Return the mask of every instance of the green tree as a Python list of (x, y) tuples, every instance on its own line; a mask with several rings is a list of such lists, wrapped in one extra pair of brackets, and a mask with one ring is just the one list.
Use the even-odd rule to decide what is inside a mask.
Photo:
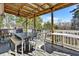
[[(26, 19), (23, 17), (18, 17), (14, 15), (6, 13), (5, 16), (7, 19), (8, 17), (8, 21), (7, 26), (11, 25), (18, 26), (22, 26), (24, 24), (22, 24)], [(12, 21), (16, 22), (14, 23), (16, 24), (12, 24)], [(5, 20), (6, 20), (6, 19), (5, 18)]]
[[(33, 19), (25, 19), (27, 18), (22, 17), (18, 17), (11, 14), (7, 14), (7, 12), (5, 16), (9, 18), (9, 21), (7, 25), (9, 25), (12, 24), (9, 22), (14, 21), (16, 22), (16, 26), (21, 26), (25, 29), (26, 29), (26, 20), (27, 20), (27, 23), (28, 27), (27, 28), (35, 28), (34, 27), (34, 19), (32, 18)], [(36, 28), (37, 30), (41, 30), (42, 26), (42, 21), (41, 17), (35, 17), (36, 21), (35, 24), (36, 22)], [(9, 24), (9, 23), (10, 23), (10, 24)]]
[(41, 30), (42, 28), (42, 21), (41, 17), (36, 17), (36, 28), (37, 30)]
[[(37, 30), (41, 30), (42, 28), (42, 21), (41, 17), (35, 17), (35, 21), (36, 27), (35, 29)], [(28, 28), (32, 28), (30, 29), (34, 28), (34, 18), (30, 19), (28, 19)]]
[(23, 23), (24, 22), (25, 25), (25, 22), (24, 21), (27, 20), (23, 17), (17, 17), (16, 20), (16, 25), (22, 25)]
[(3, 25), (3, 16), (0, 16), (0, 29)]
[(4, 27), (10, 28), (15, 26), (16, 20), (16, 16), (11, 14), (6, 13), (4, 14), (5, 16), (3, 20), (5, 21), (3, 21), (4, 23)]
[(50, 30), (51, 28), (51, 24), (48, 20), (48, 22), (44, 23), (43, 28), (46, 30)]
[[(51, 22), (47, 21), (49, 22), (44, 23), (43, 28), (43, 29), (47, 30), (51, 30), (52, 24), (51, 26)], [(58, 27), (55, 23), (54, 25), (54, 29), (58, 29)]]
[(79, 30), (79, 5), (77, 5), (77, 8), (72, 11), (73, 13), (73, 17), (71, 21), (72, 22), (71, 25), (71, 29), (75, 30)]

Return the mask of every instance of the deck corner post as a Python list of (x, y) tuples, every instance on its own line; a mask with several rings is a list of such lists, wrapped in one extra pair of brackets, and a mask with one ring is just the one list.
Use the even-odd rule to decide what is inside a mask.
[[(54, 18), (53, 14), (52, 9), (51, 10), (51, 32), (54, 33), (54, 19), (53, 16)], [(53, 34), (52, 36), (52, 44), (56, 43), (55, 42), (55, 39)]]

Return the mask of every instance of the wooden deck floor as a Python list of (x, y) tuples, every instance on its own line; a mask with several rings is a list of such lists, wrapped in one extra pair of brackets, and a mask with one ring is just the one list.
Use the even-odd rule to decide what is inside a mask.
[(79, 56), (79, 51), (74, 50), (64, 47), (57, 45), (53, 45), (50, 43), (46, 42), (45, 45), (44, 45), (40, 48), (44, 50), (44, 46), (47, 48), (45, 49), (46, 51), (47, 52), (51, 54), (55, 51), (60, 52), (71, 55), (72, 56)]

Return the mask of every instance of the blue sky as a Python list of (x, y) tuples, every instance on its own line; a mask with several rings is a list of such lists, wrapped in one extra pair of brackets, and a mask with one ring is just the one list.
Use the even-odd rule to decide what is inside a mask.
[[(72, 13), (69, 12), (76, 8), (76, 5), (74, 5), (69, 7), (68, 7), (54, 12), (54, 22), (56, 23), (60, 21), (63, 22), (67, 22), (71, 21), (72, 17)], [(50, 13), (46, 14), (41, 16), (41, 17), (43, 20), (43, 22), (51, 21), (51, 17)]]

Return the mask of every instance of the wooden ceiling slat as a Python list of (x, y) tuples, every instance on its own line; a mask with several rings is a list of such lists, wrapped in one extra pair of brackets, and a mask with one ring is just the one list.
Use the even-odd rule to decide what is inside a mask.
[[(18, 8), (12, 5), (11, 5), (10, 4), (8, 5), (8, 4), (5, 5), (5, 9), (8, 9), (9, 10), (10, 9), (10, 12), (12, 10), (12, 11), (18, 12), (18, 11), (20, 12), (19, 10), (20, 8), (19, 9)], [(29, 10), (25, 10), (30, 12), (27, 12), (27, 13), (29, 13), (29, 14), (33, 12), (30, 11)], [(26, 13), (26, 12), (25, 13)]]
[(58, 4), (57, 4), (53, 6), (52, 11), (55, 11), (63, 8), (68, 7), (75, 4), (76, 3), (60, 3)]
[(47, 10), (41, 11), (35, 14), (29, 16), (29, 18), (31, 18), (35, 16), (33, 15), (37, 16), (48, 13), (49, 12), (51, 12), (51, 9)]
[(33, 15), (31, 14), (26, 13), (22, 11), (21, 11), (20, 14), (30, 16), (28, 15)]
[(49, 7), (48, 3), (44, 3), (40, 4), (42, 3), (39, 4), (35, 3), (43, 9), (46, 9), (44, 6), (48, 5)]
[(27, 17), (26, 15), (29, 15), (23, 12), (18, 15), (18, 12), (13, 11), (11, 10), (5, 9), (5, 12), (8, 13), (16, 15), (16, 16), (20, 16)]
[(65, 7), (73, 5), (73, 3), (61, 3), (57, 4), (51, 8), (46, 10), (40, 11), (39, 12), (31, 16), (28, 17), (30, 18), (34, 17), (34, 15), (37, 16), (48, 13), (52, 11), (55, 11), (59, 9), (65, 8)]
[(15, 6), (20, 7), (20, 5), (23, 3), (5, 3), (5, 5), (11, 5)]
[(24, 6), (24, 4), (20, 4), (20, 6), (18, 10), (18, 16), (20, 12)]
[(39, 8), (37, 8), (33, 6), (30, 4), (24, 4), (27, 6), (37, 11), (39, 11)]
[(30, 12), (27, 10), (22, 10), (19, 12), (25, 12), (27, 14), (35, 14), (31, 12)]
[(27, 14), (20, 13), (19, 15), (24, 17), (27, 18), (28, 17)]
[(33, 4), (39, 7), (37, 8), (41, 8), (42, 10), (45, 9), (36, 3)]
[(13, 8), (9, 6), (10, 7), (7, 6), (3, 9), (8, 9), (12, 10), (17, 11), (17, 9)]
[(18, 14), (19, 13), (13, 10), (7, 9), (6, 9), (3, 11), (8, 11), (13, 12)]
[[(15, 6), (12, 4), (4, 4), (4, 7), (11, 7), (17, 9), (19, 8), (21, 6)], [(18, 8), (17, 8), (17, 7), (18, 7)]]
[(17, 14), (19, 13), (16, 12), (11, 10), (5, 9), (7, 10), (3, 10), (7, 13), (13, 14), (17, 16), (19, 16)]
[[(18, 15), (18, 16), (28, 17), (28, 18), (33, 18), (35, 16), (38, 16), (41, 15), (54, 11), (73, 5), (73, 3), (57, 3), (58, 4), (52, 5), (51, 3), (49, 4), (49, 3), (43, 3), (41, 4), (41, 3), (39, 3), (37, 4), (37, 3), (32, 3), (32, 4), (30, 4), (30, 5), (27, 2), (26, 5), (24, 4), (24, 5), (20, 4), (17, 3), (17, 4), (15, 4), (12, 6), (12, 4), (6, 4), (4, 5), (5, 7), (4, 9), (5, 9), (5, 12), (7, 12), (7, 13), (12, 13)], [(51, 6), (49, 8), (46, 9), (40, 6), (48, 5), (48, 6)], [(32, 6), (33, 4), (38, 7), (38, 8), (35, 7), (33, 6)], [(41, 8), (41, 10), (37, 10)], [(33, 9), (32, 11), (31, 9)], [(17, 5), (19, 5), (17, 6)], [(30, 9), (30, 8), (32, 8)], [(15, 5), (15, 6), (14, 6)], [(29, 6), (28, 5), (29, 5)], [(19, 6), (19, 7), (18, 6)], [(28, 6), (28, 7), (27, 6)], [(18, 14), (17, 14), (18, 13)]]
[(52, 6), (52, 4), (48, 3), (46, 4), (49, 5), (51, 8)]
[(4, 8), (7, 9), (8, 9), (18, 12), (18, 15), (22, 6), (22, 4), (18, 3), (19, 4), (14, 3), (16, 4), (12, 3), (13, 4), (10, 3), (6, 4), (5, 4)]
[(35, 11), (31, 10), (30, 11), (27, 7), (23, 7), (23, 9), (31, 13), (35, 13)]

